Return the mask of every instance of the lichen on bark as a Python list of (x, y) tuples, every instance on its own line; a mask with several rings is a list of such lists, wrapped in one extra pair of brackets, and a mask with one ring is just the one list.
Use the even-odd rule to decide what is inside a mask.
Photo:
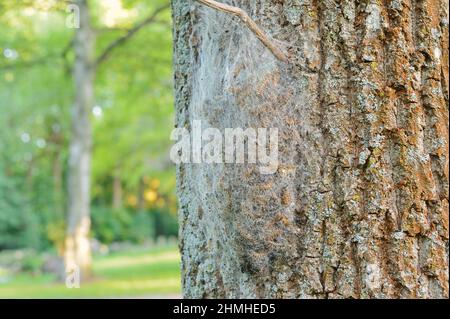
[(192, 120), (201, 120), (204, 125), (223, 129), (229, 127), (277, 127), (279, 131), (279, 169), (274, 175), (261, 175), (256, 164), (183, 164), (177, 167), (177, 186), (180, 202), (179, 214), (182, 261), (183, 294), (189, 298), (257, 298), (448, 298), (448, 2), (444, 0), (389, 0), (385, 1), (315, 0), (286, 0), (222, 1), (242, 8), (290, 55), (290, 64), (280, 62), (240, 23), (228, 15), (200, 5), (194, 1), (173, 0), (176, 126), (189, 128)]

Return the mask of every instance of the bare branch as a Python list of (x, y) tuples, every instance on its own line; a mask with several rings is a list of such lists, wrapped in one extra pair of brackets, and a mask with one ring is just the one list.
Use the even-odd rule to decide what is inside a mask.
[[(102, 34), (114, 32), (122, 32), (126, 33), (130, 32), (131, 28), (113, 27), (106, 27), (104, 28), (94, 28), (93, 31), (97, 34)], [(151, 23), (153, 24), (158, 24), (164, 26), (170, 27), (172, 26), (170, 22), (168, 21), (160, 20), (156, 20)]]
[(171, 6), (167, 4), (161, 7), (160, 7), (153, 12), (148, 18), (143, 21), (139, 23), (128, 31), (124, 36), (120, 37), (109, 44), (100, 56), (96, 60), (96, 64), (97, 66), (104, 62), (110, 55), (114, 49), (125, 43), (129, 39), (139, 31), (146, 26), (157, 21), (157, 18), (160, 13)]
[(240, 8), (221, 3), (213, 0), (196, 0), (199, 2), (211, 8), (237, 16), (255, 35), (273, 54), (277, 58), (281, 61), (286, 62), (289, 60), (286, 54), (272, 42), (269, 38), (250, 17), (245, 11)]

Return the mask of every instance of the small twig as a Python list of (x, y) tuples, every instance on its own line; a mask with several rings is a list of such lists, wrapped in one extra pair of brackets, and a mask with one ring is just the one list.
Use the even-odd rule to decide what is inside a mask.
[(288, 61), (287, 55), (272, 42), (269, 38), (250, 17), (245, 11), (240, 8), (221, 3), (213, 0), (196, 0), (199, 2), (211, 8), (237, 16), (255, 35), (263, 44), (265, 46), (272, 52), (275, 57), (284, 62)]

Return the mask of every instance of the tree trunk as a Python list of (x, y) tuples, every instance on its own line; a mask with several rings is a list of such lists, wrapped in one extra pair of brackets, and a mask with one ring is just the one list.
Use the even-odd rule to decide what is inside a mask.
[(80, 10), (80, 27), (76, 31), (74, 42), (75, 58), (74, 72), (75, 92), (75, 101), (72, 111), (72, 134), (70, 144), (68, 179), (68, 224), (65, 251), (66, 270), (73, 273), (74, 269), (80, 270), (80, 278), (85, 279), (91, 275), (91, 256), (89, 240), (90, 220), (90, 181), (92, 136), (91, 129), (90, 116), (93, 100), (94, 65), (93, 60), (94, 36), (90, 26), (90, 19), (88, 6), (86, 0), (75, 1)]
[(289, 57), (289, 63), (279, 62), (240, 21), (225, 13), (186, 0), (173, 0), (177, 127), (191, 127), (193, 120), (202, 120), (202, 127), (228, 128), (279, 128), (279, 168), (273, 175), (261, 175), (257, 164), (180, 164), (177, 169), (183, 288), (184, 296), (190, 298), (237, 297), (286, 298), (448, 298), (448, 154), (448, 0), (388, 0), (379, 2), (340, 0), (221, 0), (245, 10)]

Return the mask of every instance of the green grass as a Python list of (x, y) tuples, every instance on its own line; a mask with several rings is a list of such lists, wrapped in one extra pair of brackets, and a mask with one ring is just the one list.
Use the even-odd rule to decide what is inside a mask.
[(64, 283), (55, 282), (55, 277), (51, 275), (34, 276), (26, 274), (19, 274), (6, 283), (0, 283), (0, 298), (91, 298), (150, 297), (179, 296), (181, 291), (180, 284), (180, 257), (175, 246), (154, 248), (143, 250), (142, 249), (111, 254), (107, 256), (98, 257), (94, 258), (93, 267), (95, 278), (90, 282), (82, 283), (80, 289), (68, 289)]

